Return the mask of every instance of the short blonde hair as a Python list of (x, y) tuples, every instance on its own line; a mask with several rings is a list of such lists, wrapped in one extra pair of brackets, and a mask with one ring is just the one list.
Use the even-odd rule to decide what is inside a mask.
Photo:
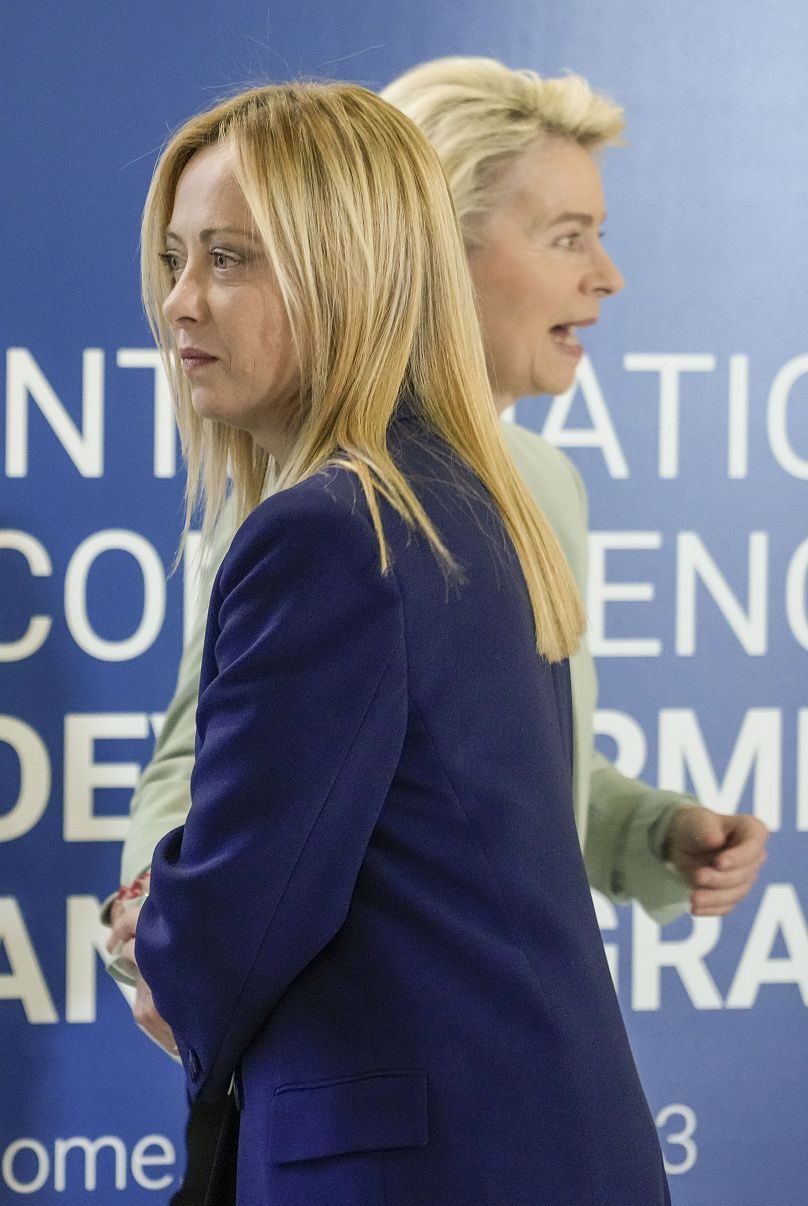
[(488, 57), (457, 57), (438, 58), (412, 68), (383, 89), (380, 95), (408, 115), (429, 138), (441, 158), (468, 248), (477, 244), (481, 222), (497, 203), (498, 185), (504, 169), (543, 135), (569, 139), (591, 152), (619, 142), (624, 126), (623, 109), (607, 97), (593, 91), (582, 77), (575, 75), (544, 79), (531, 70), (514, 70)]
[(377, 500), (381, 495), (412, 526), (422, 531), (450, 573), (457, 568), (410, 485), (393, 462), (387, 447), (387, 430), (402, 390), (411, 390), (422, 417), (477, 474), (491, 494), (516, 549), (533, 605), (538, 649), (553, 661), (574, 652), (585, 623), (579, 594), (558, 543), (513, 466), (501, 436), (490, 391), (462, 238), (437, 156), (424, 135), (396, 109), (366, 89), (346, 84), (287, 84), (252, 89), (187, 122), (169, 142), (156, 167), (145, 208), (142, 233), (143, 300), (172, 383), (188, 471), (187, 525), (200, 492), (205, 499), (207, 529), (223, 503), (229, 465), (239, 510), (244, 516), (261, 498), (271, 460), (246, 433), (196, 415), (186, 380), (178, 369), (172, 332), (161, 311), (173, 281), (161, 258), (180, 173), (198, 149), (224, 142), (231, 148), (235, 174), (266, 250), (286, 308), (300, 367), (299, 425), (278, 476), (277, 488), (289, 486), (333, 463), (350, 468), (361, 482), (379, 542), (382, 573), (389, 559)]

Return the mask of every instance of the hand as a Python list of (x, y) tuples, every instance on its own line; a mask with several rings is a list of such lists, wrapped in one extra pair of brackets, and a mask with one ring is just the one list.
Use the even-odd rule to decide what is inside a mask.
[(681, 807), (675, 814), (665, 840), (664, 855), (694, 889), (690, 902), (692, 913), (696, 916), (720, 916), (728, 914), (749, 892), (766, 857), (767, 828), (759, 819), (746, 815), (737, 816), (720, 814), (701, 806)]
[(106, 951), (112, 955), (123, 953), (124, 946), (134, 939), (139, 911), (139, 907), (115, 898), (110, 911), (111, 929), (106, 945)]
[(136, 987), (133, 1015), (136, 1022), (154, 1041), (172, 1056), (178, 1057), (178, 1048), (171, 1029), (160, 1015), (155, 1007), (151, 991), (143, 977), (139, 975)]
[[(170, 1028), (155, 1008), (151, 990), (138, 971), (135, 987), (135, 998), (133, 1008), (133, 1015), (136, 1022), (154, 1041), (175, 1058), (178, 1054), (177, 1046)], [(111, 910), (112, 930), (106, 946), (108, 951), (117, 957), (129, 960), (135, 968), (134, 943), (136, 928), (140, 910), (139, 904), (129, 904), (115, 900)]]

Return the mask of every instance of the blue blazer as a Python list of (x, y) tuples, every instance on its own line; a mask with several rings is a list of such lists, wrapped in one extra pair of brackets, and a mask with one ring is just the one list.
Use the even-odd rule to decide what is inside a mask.
[(656, 1134), (636, 1073), (604, 955), (573, 822), (568, 665), (549, 665), (537, 656), (531, 610), (521, 570), (497, 514), (479, 481), (408, 411), (392, 427), (390, 447), (462, 571), (449, 577), (429, 546), (382, 503), (393, 568), (384, 576), (365, 498), (351, 472), (332, 468), (261, 503), (238, 531), (213, 588), (202, 669), (192, 807), (185, 826), (166, 836), (154, 854), (151, 891), (138, 924), (136, 959), (181, 1047), (190, 1096), (225, 1094), (234, 1079), (240, 1106), (238, 1206), (661, 1206), (669, 1200)]

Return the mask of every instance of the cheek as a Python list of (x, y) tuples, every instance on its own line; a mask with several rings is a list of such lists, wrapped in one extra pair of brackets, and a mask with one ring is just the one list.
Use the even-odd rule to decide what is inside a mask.
[(227, 356), (229, 368), (235, 373), (248, 373), (259, 369), (264, 372), (274, 359), (279, 335), (280, 322), (274, 309), (260, 291), (252, 289), (234, 290), (221, 300), (214, 317), (220, 342)]
[(265, 324), (240, 315), (239, 321), (231, 324), (227, 332), (227, 345), (229, 356), (228, 368), (232, 376), (240, 379), (245, 383), (264, 382), (271, 375), (275, 359), (275, 344), (272, 329)]
[(270, 371), (275, 377), (286, 375), (288, 366), (293, 360), (291, 334), (286, 313), (279, 299), (273, 297), (265, 300), (261, 308), (256, 307), (256, 314), (253, 339), (255, 347), (259, 349), (259, 357), (266, 371)]
[(553, 322), (554, 306), (552, 292), (548, 287), (549, 279), (549, 272), (532, 267), (529, 271), (524, 269), (515, 276), (513, 287), (514, 304), (525, 320), (546, 331)]
[(502, 314), (503, 308), (508, 309), (512, 305), (514, 296), (513, 286), (514, 276), (518, 274), (518, 268), (513, 267), (506, 257), (498, 258), (491, 253), (484, 259), (479, 260), (472, 270), (472, 280), (480, 310), (490, 315)]
[(534, 263), (512, 260), (508, 266), (508, 271), (498, 278), (496, 293), (491, 300), (500, 321), (510, 324), (515, 333), (517, 328), (523, 335), (530, 333), (535, 337), (539, 332), (545, 332), (552, 323), (552, 300), (548, 295), (546, 271)]
[(502, 347), (506, 349), (514, 365), (520, 365), (524, 368), (532, 364), (536, 357), (543, 358), (546, 354), (551, 322), (545, 300), (532, 286), (532, 282), (515, 280), (507, 304), (503, 304), (498, 320)]
[(294, 391), (297, 385), (298, 373), (297, 363), (288, 329), (284, 321), (273, 319), (256, 331), (252, 345), (254, 356), (251, 374), (256, 388), (260, 393), (268, 389), (270, 396), (285, 396)]

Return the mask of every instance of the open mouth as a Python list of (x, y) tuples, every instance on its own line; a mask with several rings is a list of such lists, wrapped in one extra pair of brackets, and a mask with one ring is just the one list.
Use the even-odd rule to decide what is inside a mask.
[(572, 324), (560, 324), (551, 328), (551, 332), (554, 342), (570, 350), (578, 351), (582, 351), (582, 346), (578, 337), (576, 325)]

